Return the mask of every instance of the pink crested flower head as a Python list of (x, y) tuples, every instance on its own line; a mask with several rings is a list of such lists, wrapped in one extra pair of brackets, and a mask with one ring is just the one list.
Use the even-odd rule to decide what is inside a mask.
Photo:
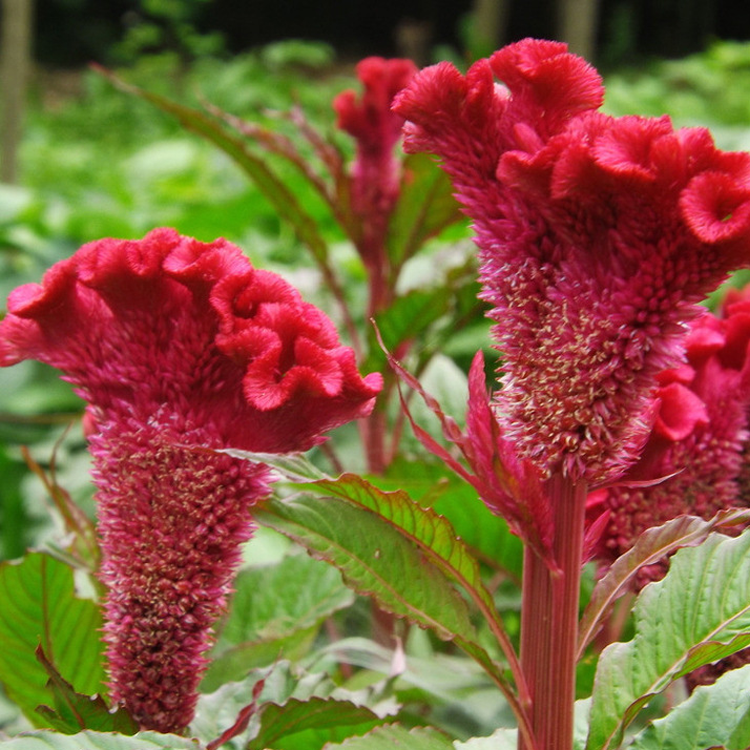
[(378, 255), (385, 238), (388, 218), (398, 198), (400, 173), (399, 162), (394, 155), (394, 147), (400, 139), (404, 118), (390, 110), (392, 102), (398, 92), (407, 85), (417, 72), (416, 66), (409, 59), (385, 59), (378, 57), (368, 57), (357, 64), (357, 74), (364, 87), (364, 92), (359, 100), (353, 90), (344, 91), (335, 98), (333, 106), (338, 116), (338, 127), (356, 139), (357, 149), (352, 176), (352, 207), (363, 222), (363, 237), (358, 244), (364, 260), (369, 263), (383, 262)]
[(483, 297), (491, 304), (495, 338), (503, 357), (504, 383), (496, 398), (496, 409), (508, 438), (546, 474), (560, 473), (598, 485), (613, 480), (635, 461), (652, 427), (648, 407), (657, 373), (680, 362), (686, 322), (697, 314), (696, 304), (734, 269), (750, 265), (750, 155), (720, 152), (705, 129), (674, 130), (668, 118), (610, 117), (598, 112), (604, 92), (598, 73), (560, 43), (526, 39), (474, 64), (464, 77), (447, 62), (423, 70), (396, 99), (393, 110), (405, 118), (405, 147), (409, 152), (427, 151), (438, 155), (474, 225), (480, 254)]
[[(726, 305), (722, 318), (707, 312), (692, 322), (686, 341), (686, 364), (659, 373), (653, 426), (641, 457), (626, 473), (617, 486), (597, 491), (590, 500), (589, 517), (606, 514), (607, 522), (595, 552), (599, 560), (607, 564), (632, 547), (640, 534), (648, 528), (660, 525), (684, 513), (709, 519), (719, 510), (734, 506), (750, 506), (750, 495), (743, 483), (749, 439), (750, 397), (750, 305), (746, 302)], [(643, 582), (661, 576), (664, 565), (644, 572)]]
[(237, 459), (220, 451), (231, 448), (260, 452), (302, 451), (323, 440), (322, 432), (369, 413), (381, 384), (380, 375), (359, 376), (352, 351), (340, 344), (330, 320), (277, 275), (253, 268), (238, 248), (221, 239), (207, 245), (167, 229), (156, 229), (141, 241), (103, 240), (91, 243), (47, 271), (42, 283), (19, 287), (8, 298), (9, 313), (0, 324), (0, 365), (7, 366), (32, 358), (59, 368), (87, 403), (87, 431), (93, 457), (103, 561), (101, 577), (108, 587), (105, 633), (113, 699), (124, 704), (143, 727), (165, 732), (182, 730), (192, 717), (213, 623), (223, 610), (240, 557), (240, 545), (253, 534), (252, 505), (267, 494), (269, 477), (265, 465)]

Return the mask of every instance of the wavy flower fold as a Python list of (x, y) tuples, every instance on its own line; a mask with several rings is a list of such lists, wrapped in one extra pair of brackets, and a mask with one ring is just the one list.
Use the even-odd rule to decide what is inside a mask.
[(380, 375), (359, 376), (352, 350), (341, 345), (331, 321), (276, 274), (253, 268), (238, 248), (223, 240), (205, 244), (160, 228), (139, 241), (106, 239), (83, 246), (74, 256), (51, 267), (41, 283), (18, 288), (9, 296), (9, 313), (0, 325), (0, 365), (7, 366), (32, 358), (59, 368), (87, 403), (87, 425), (93, 459), (103, 560), (101, 576), (107, 587), (105, 634), (113, 699), (124, 704), (144, 728), (178, 732), (191, 721), (214, 621), (223, 610), (240, 557), (240, 545), (253, 534), (252, 506), (268, 493), (269, 473), (264, 465), (240, 460), (218, 451), (228, 447), (260, 452), (301, 451), (321, 442), (325, 431), (369, 413), (382, 383)]
[(610, 117), (598, 112), (604, 92), (598, 73), (559, 43), (524, 39), (473, 65), (464, 77), (448, 62), (423, 70), (397, 98), (393, 109), (406, 119), (405, 146), (408, 151), (437, 153), (474, 225), (480, 253), (483, 296), (491, 305), (495, 339), (502, 354), (503, 387), (496, 396), (495, 410), (506, 438), (516, 445), (521, 458), (531, 460), (546, 475), (558, 473), (597, 485), (612, 481), (637, 459), (652, 427), (651, 397), (657, 373), (680, 364), (686, 322), (698, 315), (697, 303), (734, 269), (750, 265), (750, 155), (717, 150), (707, 130), (695, 128), (674, 131), (668, 118)]

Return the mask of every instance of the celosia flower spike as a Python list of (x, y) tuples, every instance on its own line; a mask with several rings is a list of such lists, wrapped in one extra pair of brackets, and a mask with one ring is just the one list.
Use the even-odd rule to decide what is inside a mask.
[(357, 144), (356, 158), (352, 169), (352, 208), (362, 221), (361, 236), (356, 243), (364, 263), (371, 268), (385, 263), (383, 253), (389, 218), (400, 193), (400, 164), (394, 153), (394, 148), (400, 137), (404, 119), (390, 110), (393, 98), (416, 75), (417, 69), (411, 60), (370, 57), (359, 62), (356, 70), (365, 90), (359, 102), (354, 91), (344, 91), (335, 98), (333, 105), (338, 117), (338, 127), (353, 137)]
[(380, 375), (358, 376), (351, 350), (340, 345), (330, 321), (277, 275), (254, 269), (238, 248), (222, 240), (207, 245), (160, 228), (141, 241), (102, 240), (82, 247), (74, 256), (51, 267), (41, 283), (18, 288), (9, 296), (9, 313), (0, 325), (0, 365), (7, 366), (32, 358), (59, 368), (88, 404), (87, 424), (93, 459), (103, 560), (101, 576), (107, 587), (105, 636), (113, 700), (123, 703), (143, 727), (164, 732), (183, 730), (192, 718), (213, 623), (224, 608), (240, 558), (240, 546), (253, 534), (252, 506), (269, 492), (267, 467), (218, 452), (228, 447), (261, 452), (300, 451), (322, 441), (321, 432), (369, 413), (381, 384)]
[(559, 43), (524, 39), (473, 65), (464, 77), (446, 62), (423, 70), (397, 98), (393, 109), (407, 119), (404, 147), (410, 152), (427, 151), (439, 155), (474, 226), (480, 251), (483, 297), (491, 303), (497, 345), (503, 354), (504, 383), (495, 404), (507, 438), (516, 444), (522, 458), (531, 460), (546, 474), (560, 473), (595, 484), (611, 482), (636, 460), (651, 428), (648, 407), (657, 372), (680, 363), (685, 322), (697, 314), (696, 303), (736, 268), (750, 265), (750, 157), (746, 154), (720, 152), (705, 129), (673, 130), (668, 118), (610, 117), (597, 112), (604, 93), (598, 73)]

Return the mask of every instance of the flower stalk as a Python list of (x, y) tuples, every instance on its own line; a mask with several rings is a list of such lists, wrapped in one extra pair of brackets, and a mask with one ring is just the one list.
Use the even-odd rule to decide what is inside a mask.
[[(575, 694), (576, 654), (580, 581), (587, 485), (584, 481), (574, 482), (564, 475), (555, 475), (548, 482), (554, 522), (553, 554), (558, 569), (554, 569), (529, 546), (525, 547), (521, 620), (521, 666), (532, 700), (530, 713), (532, 729), (537, 748), (545, 750), (572, 750)], [(532, 746), (519, 736), (519, 750), (532, 750)]]

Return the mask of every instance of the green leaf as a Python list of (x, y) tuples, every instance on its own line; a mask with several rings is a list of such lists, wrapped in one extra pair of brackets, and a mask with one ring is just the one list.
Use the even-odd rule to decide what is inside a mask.
[(516, 750), (518, 742), (518, 734), (517, 729), (500, 728), (487, 737), (475, 737), (470, 739), (465, 742), (454, 742), (455, 750)]
[(270, 747), (280, 750), (291, 750), (298, 747), (308, 750), (316, 750), (328, 741), (342, 739), (353, 734), (363, 734), (384, 722), (369, 709), (347, 701), (317, 698), (312, 698), (306, 701), (292, 699), (282, 705), (274, 704), (266, 704), (261, 707), (259, 734), (247, 744), (247, 750), (263, 750)]
[(734, 538), (713, 534), (699, 547), (679, 550), (672, 559), (669, 572), (663, 580), (649, 585), (640, 594), (634, 609), (635, 636), (631, 642), (612, 644), (605, 649), (600, 659), (592, 695), (591, 722), (587, 750), (616, 747), (625, 728), (644, 705), (672, 681), (701, 666), (729, 655), (750, 644), (750, 531)]
[(655, 563), (679, 548), (695, 546), (702, 543), (712, 531), (722, 528), (728, 528), (750, 521), (750, 509), (732, 509), (721, 511), (709, 521), (694, 516), (680, 516), (660, 526), (646, 530), (638, 539), (633, 547), (616, 560), (594, 589), (581, 621), (579, 631), (579, 659), (588, 644), (592, 640), (614, 601), (623, 594), (632, 590), (631, 584), (638, 571), (644, 566)]
[(431, 156), (424, 154), (411, 154), (404, 159), (401, 191), (395, 210), (390, 219), (388, 236), (386, 242), (389, 258), (394, 269), (400, 268), (428, 239), (437, 235), (445, 228), (463, 218), (459, 205), (453, 196), (453, 188), (450, 180)]
[(73, 734), (85, 729), (116, 732), (129, 735), (137, 733), (139, 726), (122, 706), (111, 712), (101, 695), (88, 696), (76, 692), (70, 684), (62, 678), (53, 665), (49, 662), (40, 646), (37, 650), (37, 657), (50, 677), (48, 685), (54, 697), (54, 709), (44, 705), (37, 707), (37, 712), (44, 717), (54, 729), (66, 734)]
[(398, 724), (393, 724), (376, 728), (364, 736), (349, 739), (339, 744), (326, 746), (326, 750), (392, 750), (400, 748), (404, 750), (454, 750), (453, 742), (438, 730), (430, 728), (416, 728), (409, 730)]
[(108, 732), (85, 731), (74, 735), (66, 735), (45, 731), (33, 731), (8, 740), (0, 741), (0, 747), (4, 750), (200, 750), (199, 741), (171, 735), (152, 732), (143, 732), (132, 737)]
[(242, 679), (251, 668), (271, 663), (281, 656), (299, 658), (309, 648), (323, 620), (336, 611), (350, 605), (354, 599), (353, 593), (342, 583), (340, 574), (333, 568), (302, 554), (284, 557), (280, 563), (241, 571), (235, 581), (235, 590), (229, 615), (222, 628), (218, 642), (212, 653), (212, 663), (202, 685), (204, 689), (210, 690), (229, 680)]
[(672, 710), (666, 717), (655, 720), (634, 738), (629, 750), (705, 750), (720, 747), (730, 750), (746, 750), (750, 745), (750, 664), (739, 669), (730, 671), (719, 678), (715, 684), (697, 688), (688, 699)]
[[(256, 520), (288, 536), (302, 545), (313, 556), (331, 563), (340, 569), (348, 585), (360, 594), (372, 596), (387, 610), (435, 632), (443, 639), (455, 641), (497, 678), (505, 681), (498, 668), (477, 641), (477, 634), (470, 621), (467, 606), (447, 576), (408, 535), (389, 519), (367, 509), (329, 495), (341, 493), (340, 486), (332, 479), (327, 488), (319, 484), (316, 489), (325, 493), (325, 497), (303, 496), (283, 502), (272, 499), (262, 504), (256, 512)], [(417, 504), (394, 503), (395, 514), (404, 514), (399, 520), (408, 525), (416, 522), (407, 515), (425, 513)], [(383, 500), (387, 495), (364, 483), (362, 495), (365, 499), (371, 490)], [(356, 484), (359, 478), (348, 480)]]
[(48, 674), (36, 658), (35, 652), (39, 644), (64, 679), (72, 684), (75, 690), (86, 695), (105, 692), (100, 633), (102, 622), (99, 609), (93, 601), (80, 599), (75, 596), (73, 570), (62, 562), (42, 553), (28, 554), (20, 563), (5, 563), (0, 566), (0, 640), (0, 681), (4, 684), (7, 694), (35, 726), (47, 726), (35, 709), (41, 704), (54, 703), (54, 694), (47, 686)]
[(149, 102), (162, 111), (176, 118), (183, 127), (214, 144), (236, 162), (257, 186), (282, 219), (290, 223), (301, 242), (305, 244), (319, 262), (325, 264), (328, 254), (328, 247), (313, 218), (303, 207), (295, 196), (271, 170), (264, 160), (251, 152), (242, 138), (229, 133), (220, 123), (203, 112), (177, 103), (159, 95), (125, 83), (103, 69), (98, 69), (118, 88)]

